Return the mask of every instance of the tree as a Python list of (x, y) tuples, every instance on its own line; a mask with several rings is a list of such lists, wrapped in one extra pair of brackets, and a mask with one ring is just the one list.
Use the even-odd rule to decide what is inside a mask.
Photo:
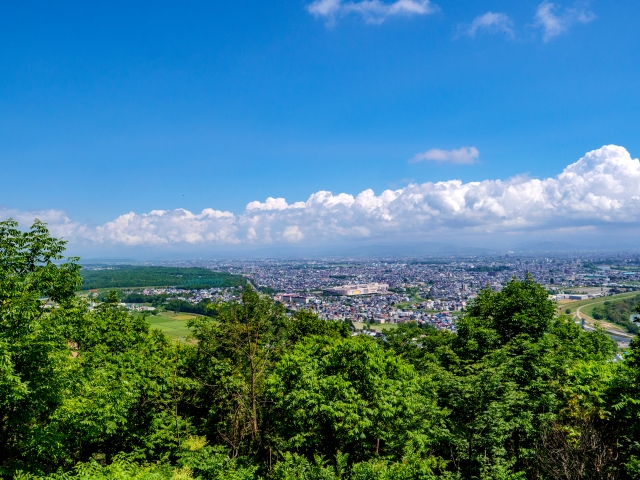
[(545, 289), (534, 281), (529, 273), (523, 282), (513, 278), (499, 293), (488, 288), (481, 291), (468, 308), (466, 314), (458, 323), (458, 344), (460, 349), (465, 351), (467, 357), (477, 359), (522, 334), (533, 340), (541, 338), (548, 329), (555, 316), (555, 306), (548, 298), (548, 294)]
[(273, 403), (270, 420), (274, 423), (273, 443), (278, 451), (295, 450), (311, 459), (315, 453), (333, 459), (339, 452), (348, 454), (350, 459), (355, 462), (381, 455), (399, 459), (411, 441), (427, 449), (439, 436), (440, 411), (437, 407), (434, 390), (428, 378), (421, 378), (409, 364), (377, 344), (374, 340), (361, 336), (346, 338), (312, 337), (296, 345), (293, 351), (284, 355), (269, 378), (268, 391)]
[(349, 325), (345, 322), (339, 321), (324, 320), (319, 318), (318, 315), (308, 310), (298, 310), (286, 324), (286, 330), (287, 342), (293, 344), (297, 343), (311, 336), (346, 337), (350, 335)]
[(115, 302), (104, 302), (93, 312), (77, 312), (67, 320), (69, 342), (74, 346), (75, 355), (69, 368), (74, 380), (53, 417), (53, 424), (64, 440), (67, 456), (74, 461), (86, 461), (97, 456), (109, 461), (123, 451), (139, 459), (149, 460), (165, 458), (179, 448), (181, 440), (188, 433), (188, 420), (181, 409), (182, 399), (190, 394), (194, 382), (184, 376), (185, 350), (191, 349), (189, 345), (171, 342), (159, 331), (150, 329), (145, 316), (132, 314)]
[(284, 346), (283, 328), (286, 320), (283, 307), (274, 303), (270, 298), (259, 294), (248, 286), (243, 292), (240, 302), (221, 303), (211, 304), (209, 308), (214, 318), (201, 317), (190, 321), (198, 345), (192, 363), (193, 373), (199, 380), (202, 387), (201, 398), (208, 398), (207, 404), (200, 403), (200, 409), (207, 409), (209, 438), (218, 437), (230, 446), (235, 457), (239, 454), (248, 434), (255, 448), (260, 439), (261, 407), (264, 403), (264, 378)]
[(51, 237), (45, 225), (36, 220), (28, 232), (19, 231), (17, 221), (7, 220), (0, 223), (0, 475), (9, 473), (21, 466), (36, 470), (52, 460), (60, 449), (55, 433), (48, 429), (52, 414), (63, 401), (64, 390), (69, 381), (68, 368), (71, 352), (63, 334), (62, 320), (66, 312), (75, 308), (74, 293), (80, 285), (79, 267), (74, 257), (63, 263), (56, 263), (62, 259), (65, 242)]

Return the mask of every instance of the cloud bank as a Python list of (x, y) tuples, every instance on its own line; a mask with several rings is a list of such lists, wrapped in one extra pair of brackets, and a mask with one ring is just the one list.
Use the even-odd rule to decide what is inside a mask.
[(554, 233), (568, 230), (607, 233), (613, 228), (631, 231), (640, 228), (640, 160), (632, 158), (624, 147), (609, 145), (590, 152), (554, 177), (541, 179), (518, 176), (505, 180), (491, 180), (464, 183), (458, 180), (412, 184), (400, 189), (384, 191), (377, 196), (370, 188), (356, 195), (323, 191), (315, 192), (305, 201), (289, 203), (284, 198), (268, 198), (265, 202), (251, 201), (241, 214), (207, 208), (196, 214), (185, 209), (157, 210), (146, 213), (128, 213), (100, 226), (89, 226), (72, 221), (61, 211), (23, 212), (0, 209), (0, 217), (14, 216), (25, 227), (35, 216), (47, 222), (53, 234), (97, 246), (164, 247), (173, 245), (177, 248), (264, 245), (336, 245), (363, 239), (403, 242), (437, 239), (443, 236), (526, 234), (543, 231)]
[(351, 15), (357, 15), (364, 19), (366, 23), (377, 24), (382, 24), (388, 17), (404, 15), (406, 16), (419, 15), (425, 15), (433, 13), (438, 9), (427, 0), (396, 0), (389, 3), (378, 0), (345, 1), (341, 0), (316, 0), (307, 6), (307, 10), (313, 15), (317, 17), (325, 18), (329, 24), (333, 24), (340, 17)]

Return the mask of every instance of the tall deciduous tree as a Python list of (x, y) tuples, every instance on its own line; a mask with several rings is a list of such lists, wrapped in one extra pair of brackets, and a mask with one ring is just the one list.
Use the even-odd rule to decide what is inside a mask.
[(269, 298), (248, 287), (242, 293), (241, 301), (213, 304), (209, 307), (214, 317), (197, 319), (191, 323), (197, 343), (197, 352), (194, 362), (194, 374), (200, 381), (209, 404), (200, 406), (209, 411), (209, 436), (222, 438), (232, 449), (235, 455), (239, 454), (246, 437), (249, 436), (254, 444), (260, 440), (261, 407), (264, 403), (264, 380), (270, 367), (277, 358), (284, 345), (283, 327), (285, 321), (284, 308), (276, 304)]

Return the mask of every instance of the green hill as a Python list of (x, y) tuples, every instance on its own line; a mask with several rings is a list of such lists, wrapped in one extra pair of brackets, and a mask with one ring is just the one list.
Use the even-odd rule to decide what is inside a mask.
[(146, 287), (177, 287), (193, 289), (198, 288), (227, 287), (243, 286), (247, 283), (244, 277), (223, 272), (215, 272), (205, 268), (191, 268), (121, 265), (96, 268), (83, 267), (81, 274), (83, 283), (82, 290), (107, 288)]

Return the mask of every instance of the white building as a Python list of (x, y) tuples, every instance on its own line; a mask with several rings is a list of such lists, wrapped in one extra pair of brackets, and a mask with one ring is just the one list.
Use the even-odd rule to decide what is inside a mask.
[(368, 295), (377, 294), (384, 294), (388, 292), (388, 284), (376, 283), (371, 283), (369, 284), (351, 284), (334, 287), (330, 287), (323, 289), (323, 294), (346, 296)]

